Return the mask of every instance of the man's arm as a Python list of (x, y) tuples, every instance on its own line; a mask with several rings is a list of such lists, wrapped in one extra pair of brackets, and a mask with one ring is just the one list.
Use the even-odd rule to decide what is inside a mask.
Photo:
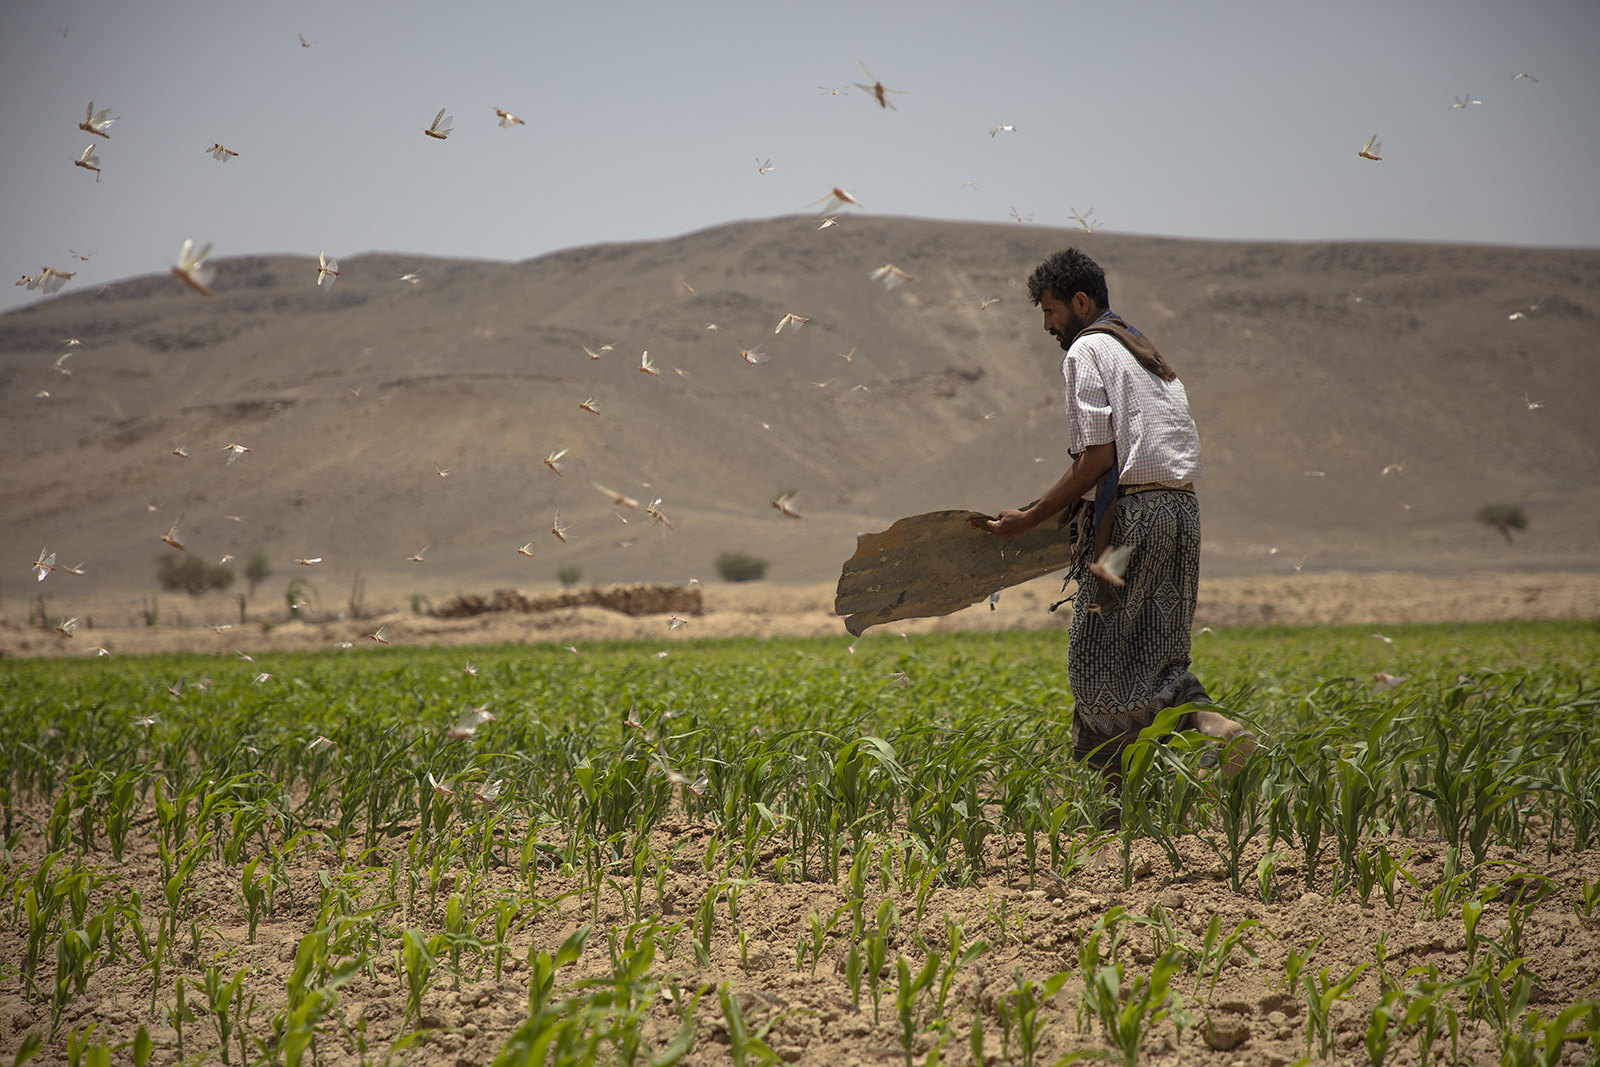
[(973, 520), (973, 525), (982, 527), (1007, 540), (1031, 529), (1062, 510), (1074, 500), (1086, 494), (1113, 465), (1115, 453), (1114, 442), (1087, 447), (1051, 489), (1036, 503), (1025, 510), (1005, 509), (994, 518), (986, 521)]

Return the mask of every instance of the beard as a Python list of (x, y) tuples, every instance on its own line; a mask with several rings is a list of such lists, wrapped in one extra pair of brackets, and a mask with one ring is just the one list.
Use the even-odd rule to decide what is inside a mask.
[(1049, 331), (1063, 351), (1068, 349), (1082, 331), (1088, 324), (1077, 314), (1075, 310), (1069, 309), (1068, 313), (1070, 317), (1064, 328), (1060, 328)]

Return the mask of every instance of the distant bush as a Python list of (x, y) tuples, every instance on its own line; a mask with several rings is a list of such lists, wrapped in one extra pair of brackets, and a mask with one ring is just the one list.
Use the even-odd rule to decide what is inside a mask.
[(762, 579), (767, 571), (768, 562), (740, 551), (727, 551), (718, 556), (715, 565), (720, 576), (727, 582), (741, 582)]
[(180, 558), (172, 555), (157, 556), (157, 579), (162, 588), (169, 591), (183, 591), (192, 596), (199, 596), (211, 590), (226, 590), (232, 586), (235, 576), (233, 570), (227, 566), (209, 564), (195, 556), (187, 555)]
[(310, 606), (307, 597), (316, 592), (313, 586), (309, 582), (299, 578), (293, 578), (288, 583), (285, 590), (285, 600), (290, 618), (299, 618), (301, 610)]
[(557, 572), (558, 579), (564, 587), (569, 588), (578, 583), (582, 576), (582, 568), (575, 564), (568, 564), (559, 568)]
[(1507, 539), (1508, 543), (1513, 543), (1512, 530), (1525, 530), (1528, 524), (1526, 516), (1520, 508), (1512, 505), (1496, 504), (1498, 505), (1484, 505), (1477, 513), (1477, 520), (1493, 529), (1498, 530)]

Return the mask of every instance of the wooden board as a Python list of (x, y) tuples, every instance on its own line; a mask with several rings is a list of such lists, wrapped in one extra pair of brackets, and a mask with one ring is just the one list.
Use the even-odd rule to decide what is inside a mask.
[(932, 512), (900, 519), (883, 532), (858, 534), (857, 550), (844, 564), (836, 591), (835, 612), (845, 618), (847, 631), (858, 636), (871, 626), (908, 618), (943, 616), (986, 599), (995, 592), (1066, 567), (1072, 558), (1071, 530), (1050, 520), (1008, 542), (973, 526), (969, 520), (989, 517), (973, 511), (950, 510)]

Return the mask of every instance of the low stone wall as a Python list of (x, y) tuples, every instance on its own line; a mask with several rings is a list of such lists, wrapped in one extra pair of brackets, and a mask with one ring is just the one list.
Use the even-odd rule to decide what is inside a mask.
[(703, 614), (702, 593), (700, 587), (646, 583), (632, 583), (531, 597), (514, 590), (499, 590), (487, 597), (475, 594), (463, 594), (432, 610), (431, 615), (441, 618), (463, 618), (489, 613), (538, 613), (585, 606), (597, 606), (632, 616), (659, 614), (674, 614), (682, 616), (699, 616)]

